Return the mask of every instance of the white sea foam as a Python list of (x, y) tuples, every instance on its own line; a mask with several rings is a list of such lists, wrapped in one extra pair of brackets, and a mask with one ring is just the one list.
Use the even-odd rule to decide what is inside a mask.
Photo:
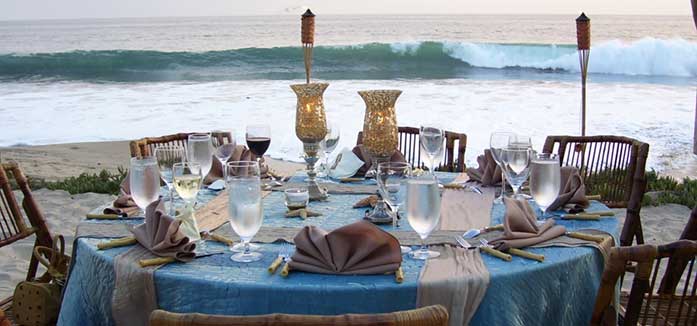
[[(273, 136), (269, 152), (273, 157), (299, 161), (301, 143), (294, 135), (295, 96), (288, 86), (294, 81), (264, 81), (230, 81), (203, 83), (97, 83), (74, 82), (46, 83), (5, 83), (0, 88), (0, 145), (7, 146), (19, 143), (36, 144), (110, 140), (124, 140), (184, 131), (199, 131), (235, 128), (240, 138), (247, 123), (271, 123)], [(355, 92), (363, 89), (396, 88), (405, 91), (396, 104), (399, 125), (417, 126), (426, 122), (436, 122), (450, 130), (467, 133), (468, 137), (467, 159), (470, 164), (488, 145), (488, 135), (495, 130), (511, 130), (532, 135), (536, 149), (540, 149), (547, 134), (577, 134), (579, 130), (579, 87), (577, 82), (511, 80), (477, 80), (450, 79), (446, 80), (417, 80), (333, 81), (324, 95), (328, 117), (341, 125), (340, 148), (354, 146), (357, 133), (362, 127), (365, 105)], [(692, 122), (694, 117), (695, 91), (692, 86), (616, 83), (595, 83), (591, 81), (588, 86), (588, 133), (625, 135), (645, 141), (651, 144), (649, 166), (660, 169), (680, 167), (695, 160), (691, 154)]]
[[(603, 42), (593, 45), (590, 52), (589, 73), (691, 77), (697, 76), (697, 42), (691, 42), (681, 39), (672, 39), (668, 40), (651, 38), (645, 38), (629, 43), (616, 40)], [(579, 60), (575, 47), (548, 45), (520, 45), (472, 43), (468, 42), (445, 42), (444, 51), (453, 57), (474, 66), (489, 68), (524, 67), (543, 69), (562, 69), (575, 72), (580, 71)]]

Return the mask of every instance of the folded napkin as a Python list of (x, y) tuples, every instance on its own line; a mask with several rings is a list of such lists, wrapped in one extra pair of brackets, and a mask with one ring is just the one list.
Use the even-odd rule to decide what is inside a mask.
[(491, 186), (500, 185), (502, 178), (502, 171), (494, 159), (489, 149), (485, 149), (484, 154), (477, 157), (478, 167), (476, 168), (469, 168), (465, 170), (470, 179), (479, 182), (484, 186)]
[(164, 213), (164, 202), (160, 199), (147, 206), (145, 213), (145, 223), (137, 226), (131, 229), (137, 241), (145, 248), (157, 256), (166, 257), (172, 257), (180, 261), (186, 262), (195, 259), (195, 254), (194, 252), (195, 246), (180, 230), (181, 221), (173, 218)]
[(567, 166), (561, 168), (561, 190), (557, 199), (549, 206), (548, 210), (555, 210), (563, 208), (578, 212), (588, 208), (590, 203), (585, 194), (586, 190), (583, 180), (580, 175), (578, 168)]
[(330, 169), (330, 177), (338, 179), (351, 177), (355, 175), (358, 171), (365, 163), (351, 150), (345, 147), (337, 156), (335, 161), (333, 165)]
[[(372, 156), (365, 149), (363, 145), (358, 145), (353, 148), (352, 152), (364, 163), (358, 170), (355, 174), (357, 176), (364, 176), (366, 172), (370, 171), (372, 164)], [(400, 151), (396, 150), (394, 154), (390, 158), (390, 162), (407, 162), (403, 155)]]
[(139, 209), (134, 201), (131, 196), (130, 183), (130, 171), (121, 183), (119, 195), (116, 200), (112, 203), (112, 207), (108, 207), (103, 210), (103, 214), (113, 214), (121, 216), (131, 216), (137, 214), (139, 211)]
[(503, 223), (504, 229), (504, 235), (488, 242), (498, 250), (506, 251), (511, 248), (522, 248), (534, 245), (560, 236), (564, 234), (566, 230), (563, 226), (555, 225), (554, 219), (549, 219), (541, 225), (537, 225), (536, 215), (533, 209), (525, 199), (520, 200), (509, 198), (503, 198), (506, 210)]
[[(228, 162), (237, 161), (256, 161), (257, 155), (253, 154), (245, 145), (237, 145), (234, 151), (232, 156), (228, 160)], [(218, 159), (214, 156), (212, 161), (212, 165), (211, 169), (209, 173), (204, 179), (203, 184), (208, 185), (217, 180), (222, 179), (223, 175), (223, 167)], [(262, 178), (268, 177), (269, 168), (265, 163), (264, 157), (261, 157), (260, 164), (260, 173)]]
[(402, 258), (399, 241), (389, 233), (368, 222), (362, 221), (344, 226), (329, 233), (315, 226), (305, 226), (294, 238), (296, 249), (288, 266), (293, 270), (297, 270), (315, 273), (330, 274), (382, 274), (394, 272), (401, 266)]

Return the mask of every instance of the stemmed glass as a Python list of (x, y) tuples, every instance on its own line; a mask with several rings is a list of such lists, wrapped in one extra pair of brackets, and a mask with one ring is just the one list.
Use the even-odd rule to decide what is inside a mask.
[(531, 193), (536, 203), (542, 212), (540, 219), (544, 220), (547, 215), (547, 210), (552, 203), (557, 199), (561, 186), (560, 165), (558, 155), (544, 153), (534, 155), (531, 161), (530, 186)]
[(160, 184), (160, 176), (158, 168), (158, 163), (155, 157), (149, 156), (137, 157), (131, 158), (130, 163), (129, 179), (131, 195), (135, 203), (141, 210), (145, 210), (148, 205), (154, 202), (159, 198)]
[(231, 139), (229, 143), (224, 143), (222, 140), (214, 144), (215, 148), (214, 155), (219, 161), (221, 164), (222, 172), (223, 176), (223, 180), (225, 180), (226, 170), (225, 166), (230, 158), (233, 154), (235, 150), (236, 146), (236, 141), (234, 137), (234, 130), (226, 132), (231, 135)]
[(324, 139), (320, 142), (320, 146), (325, 154), (324, 161), (324, 173), (327, 181), (330, 181), (329, 175), (330, 175), (329, 157), (331, 153), (335, 150), (339, 142), (340, 138), (340, 126), (327, 121), (327, 133)]
[(213, 145), (211, 135), (210, 133), (194, 133), (189, 135), (187, 145), (188, 147), (187, 151), (188, 161), (197, 163), (200, 165), (202, 177), (205, 178), (211, 170), (213, 155)]
[(174, 195), (173, 174), (172, 170), (174, 164), (184, 162), (185, 158), (185, 151), (184, 147), (177, 145), (166, 145), (155, 148), (155, 154), (161, 178), (165, 183), (168, 189), (170, 202), (169, 215), (174, 217), (175, 213)]
[(251, 240), (261, 228), (263, 221), (263, 208), (261, 194), (261, 187), (260, 170), (258, 162), (252, 161), (234, 161), (227, 164), (228, 174), (226, 181), (228, 190), (230, 223), (234, 231), (241, 239), (244, 245), (244, 252), (234, 254), (231, 258), (233, 261), (246, 263), (261, 260), (262, 253), (251, 251), (249, 245)]
[[(411, 175), (411, 167), (409, 163), (401, 162), (384, 162), (378, 164), (376, 177), (380, 193), (382, 197), (390, 206), (395, 214), (393, 221), (393, 227), (399, 227), (399, 207), (404, 203), (406, 196), (406, 182)], [(411, 248), (404, 246), (400, 246), (402, 253), (407, 253), (411, 251)]]
[(528, 177), (530, 170), (530, 162), (532, 154), (531, 148), (524, 146), (518, 146), (512, 143), (501, 151), (501, 156), (502, 168), (506, 177), (514, 192), (513, 198), (524, 198), (519, 193), (521, 187)]
[(443, 155), (444, 132), (443, 129), (433, 126), (421, 126), (419, 135), (420, 139), (420, 144), (421, 150), (425, 153), (429, 166), (429, 171), (435, 175), (435, 167), (437, 163), (439, 163)]
[(510, 142), (511, 137), (515, 137), (515, 134), (508, 132), (495, 132), (490, 135), (490, 151), (495, 162), (501, 169), (501, 192), (499, 196), (493, 201), (496, 203), (501, 203), (506, 190), (505, 186), (506, 182), (505, 174), (501, 159), (501, 153), (503, 149), (507, 147)]
[(425, 240), (439, 223), (440, 215), (440, 193), (437, 178), (431, 173), (426, 175), (409, 178), (406, 182), (406, 194), (407, 218), (411, 227), (420, 236), (422, 244), (420, 249), (410, 252), (409, 256), (414, 259), (423, 260), (438, 257), (440, 253), (428, 250), (425, 244)]
[(257, 163), (261, 166), (261, 159), (270, 146), (271, 138), (270, 128), (269, 125), (249, 125), (246, 129), (246, 142), (248, 147), (252, 153), (256, 155), (257, 159)]
[[(197, 241), (201, 240), (199, 229), (193, 213), (193, 207), (202, 182), (203, 177), (200, 164), (195, 162), (184, 162), (180, 163), (175, 163), (172, 170), (173, 174), (174, 187), (181, 198), (185, 201), (187, 213), (183, 214), (178, 218), (182, 221), (180, 229), (191, 241)], [(200, 243), (198, 247), (202, 247), (203, 243)]]

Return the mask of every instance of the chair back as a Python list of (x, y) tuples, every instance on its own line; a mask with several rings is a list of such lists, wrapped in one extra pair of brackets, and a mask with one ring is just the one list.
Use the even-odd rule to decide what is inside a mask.
[[(52, 244), (52, 239), (44, 218), (39, 208), (34, 199), (26, 177), (24, 175), (16, 163), (2, 163), (0, 170), (0, 247), (6, 246), (36, 233), (36, 244), (50, 247)], [(27, 276), (27, 280), (31, 280), (35, 277), (38, 264), (38, 261), (32, 256)], [(11, 180), (14, 180), (17, 186), (22, 193), (23, 197), (21, 208), (12, 190)], [(26, 224), (24, 216), (22, 212), (22, 207), (30, 224)]]
[[(634, 277), (629, 294), (623, 298), (624, 325), (697, 325), (697, 302), (695, 281), (697, 281), (697, 274), (694, 270), (695, 257), (697, 253), (697, 242), (686, 240), (680, 240), (669, 244), (660, 246), (648, 245), (640, 245), (629, 247), (616, 247), (611, 249), (608, 262), (605, 266), (592, 317), (591, 325), (616, 325), (615, 314), (611, 306), (614, 299), (617, 282), (622, 280), (628, 265), (632, 271)], [(688, 269), (687, 273), (671, 271), (669, 266), (676, 261), (686, 262)], [(663, 287), (668, 283), (673, 283), (674, 287)]]
[(559, 155), (561, 165), (578, 167), (585, 184), (587, 193), (601, 196), (601, 200), (610, 208), (627, 208), (627, 215), (620, 240), (621, 245), (631, 245), (635, 236), (639, 244), (643, 244), (643, 235), (639, 215), (646, 186), (645, 168), (649, 149), (649, 145), (634, 139), (618, 136), (548, 136), (543, 148), (543, 153), (555, 153)]
[[(179, 133), (175, 134), (156, 137), (148, 137), (136, 140), (130, 142), (130, 149), (131, 157), (138, 157), (154, 155), (155, 148), (170, 145), (178, 145), (184, 147), (186, 151), (188, 146), (187, 147), (188, 136), (194, 133)], [(228, 132), (212, 132), (211, 135), (214, 144), (227, 143), (231, 143), (233, 139), (231, 134)]]
[[(464, 172), (465, 168), (465, 153), (467, 142), (467, 137), (465, 134), (446, 131), (444, 142), (444, 153), (440, 164), (435, 170), (449, 172)], [(398, 127), (398, 149), (404, 156), (406, 161), (410, 163), (413, 167), (426, 167), (421, 157), (420, 139), (419, 135), (420, 131), (419, 128), (411, 127)], [(357, 145), (363, 144), (363, 137), (362, 132), (358, 132)]]
[(442, 306), (436, 305), (412, 310), (379, 314), (349, 314), (334, 316), (304, 315), (274, 314), (254, 316), (232, 316), (208, 315), (195, 313), (189, 314), (172, 313), (161, 310), (155, 310), (150, 317), (150, 326), (219, 326), (223, 325), (230, 326), (264, 326), (268, 325), (283, 326), (298, 326), (303, 325), (314, 326), (327, 325), (340, 326), (363, 325), (396, 326), (448, 326), (448, 311)]

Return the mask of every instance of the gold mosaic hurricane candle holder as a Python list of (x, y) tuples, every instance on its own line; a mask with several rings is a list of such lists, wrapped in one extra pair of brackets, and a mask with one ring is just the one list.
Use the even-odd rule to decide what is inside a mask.
[(295, 128), (297, 137), (303, 142), (304, 158), (307, 165), (306, 169), (308, 176), (308, 189), (310, 200), (326, 200), (328, 196), (326, 189), (321, 188), (316, 180), (316, 176), (315, 165), (319, 158), (320, 147), (319, 143), (323, 140), (327, 133), (326, 119), (323, 101), (323, 93), (328, 86), (326, 83), (310, 83), (308, 84), (297, 84), (291, 86), (297, 97), (296, 118)]
[[(358, 92), (363, 99), (366, 105), (363, 130), (363, 146), (372, 159), (371, 169), (366, 173), (366, 177), (377, 177), (377, 167), (379, 163), (389, 161), (390, 157), (397, 151), (398, 143), (398, 128), (396, 117), (395, 105), (397, 98), (401, 95), (402, 91), (398, 90), (372, 90)], [(388, 209), (384, 199), (380, 198), (372, 212), (367, 214), (365, 218), (373, 223), (382, 224), (392, 223), (393, 219), (396, 218), (396, 212), (392, 212)]]

